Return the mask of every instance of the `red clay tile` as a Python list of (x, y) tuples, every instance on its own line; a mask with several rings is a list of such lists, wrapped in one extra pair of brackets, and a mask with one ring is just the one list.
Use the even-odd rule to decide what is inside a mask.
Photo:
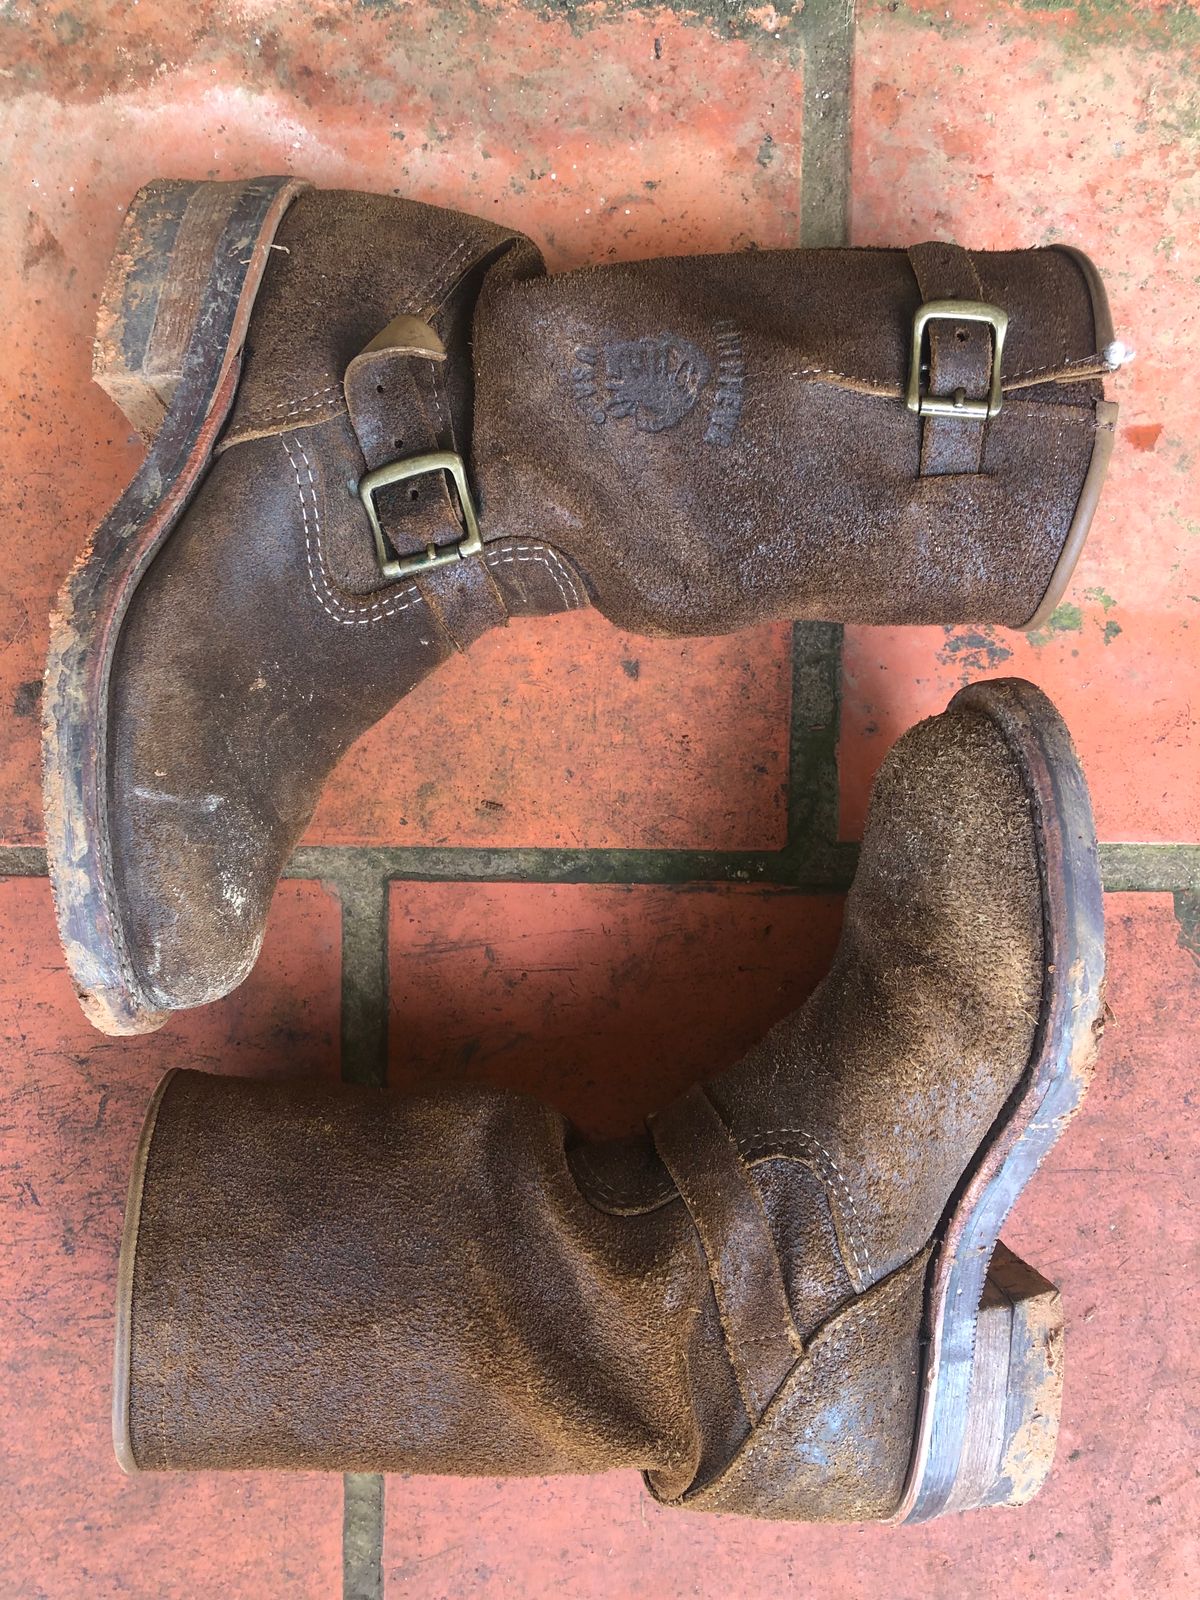
[(391, 891), (391, 1084), (406, 1087), (482, 1082), (536, 1092), (598, 1134), (631, 1131), (690, 1082), (720, 1072), (806, 996), (827, 968), (840, 925), (839, 899), (737, 887), (686, 888), (519, 884), (480, 885), (395, 883)]
[(790, 629), (766, 628), (725, 639), (655, 640), (618, 633), (597, 613), (575, 613), (559, 618), (522, 620), (485, 638), (428, 679), (352, 749), (327, 788), (307, 837), (308, 843), (752, 849), (779, 849), (786, 834), (787, 722), (790, 704)]
[(109, 1415), (113, 1293), (126, 1187), (137, 1134), (155, 1083), (169, 1065), (263, 1073), (336, 1070), (338, 1002), (338, 917), (332, 901), (315, 885), (283, 885), (260, 967), (234, 1000), (195, 1012), (163, 1034), (132, 1041), (103, 1040), (90, 1029), (75, 1003), (62, 967), (47, 884), (43, 880), (0, 880), (0, 1008), (7, 1039), (0, 1089), (6, 1151), (0, 1188), (1, 1422), (6, 1445), (0, 1472), (0, 1594), (86, 1600), (118, 1594), (140, 1600), (194, 1600), (197, 1595), (325, 1597), (340, 1590), (341, 1485), (337, 1477), (236, 1475), (122, 1476), (111, 1450)]
[[(635, 1475), (530, 1481), (389, 1479), (385, 1571), (390, 1593), (418, 1592), (429, 1599), (569, 1594), (576, 1600), (736, 1595), (741, 1600), (770, 1600), (782, 1593), (859, 1600), (950, 1600), (1002, 1592), (1016, 1600), (1149, 1596), (1181, 1600), (1195, 1592), (1193, 1530), (1200, 1517), (1192, 1433), (1200, 1341), (1191, 1305), (1197, 1268), (1192, 1199), (1198, 1182), (1194, 1064), (1200, 1044), (1200, 961), (1180, 943), (1170, 897), (1125, 895), (1108, 900), (1112, 1020), (1091, 1097), (1020, 1203), (1004, 1234), (1010, 1245), (1062, 1287), (1067, 1313), (1065, 1408), (1057, 1463), (1040, 1498), (1019, 1512), (976, 1513), (904, 1532), (875, 1527), (800, 1527), (663, 1511), (644, 1494)], [(670, 940), (658, 1007), (623, 980), (612, 1008), (585, 998), (608, 986), (573, 953), (565, 931), (542, 962), (567, 954), (561, 973), (539, 976), (532, 938), (516, 935), (528, 952), (487, 964), (480, 931), (465, 959), (415, 945), (397, 952), (414, 964), (410, 984), (456, 965), (462, 991), (483, 985), (482, 1014), (499, 1004), (497, 966), (516, 971), (505, 1011), (524, 1027), (510, 1066), (498, 1050), (508, 1031), (485, 1037), (467, 1070), (550, 1091), (556, 1070), (538, 1065), (535, 1029), (552, 1046), (558, 1032), (550, 1005), (523, 996), (556, 985), (580, 1021), (591, 1011), (587, 1061), (624, 1077), (630, 1049), (659, 1076), (656, 1046), (642, 1051), (636, 1040), (690, 1013), (671, 968), (688, 970), (684, 943)], [(728, 1059), (791, 999), (764, 994), (732, 1030), (710, 1001), (681, 1053), (676, 1082)], [(730, 924), (745, 939), (755, 919), (778, 920), (780, 901), (748, 893), (706, 917), (711, 938)], [(423, 1064), (438, 1059), (434, 1005), (416, 1001), (401, 1009)], [(664, 942), (652, 916), (609, 931), (615, 968), (638, 929), (653, 958)], [(465, 1003), (448, 984), (439, 997), (452, 1018), (444, 1059), (451, 1078)], [(809, 902), (791, 901), (795, 918), (772, 937), (774, 975), (794, 932), (808, 921)], [(746, 989), (730, 971), (721, 990), (732, 1006)], [(436, 931), (468, 944), (469, 929), (453, 919)], [(623, 1008), (631, 1003), (643, 1013), (639, 1030), (628, 1029)], [(739, 940), (730, 931), (725, 952), (736, 962)], [(712, 979), (693, 990), (701, 1006)], [(657, 960), (644, 982), (654, 992)]]
[[(39, 838), (36, 701), (50, 599), (88, 532), (125, 485), (138, 455), (123, 419), (89, 380), (91, 332), (98, 292), (124, 207), (139, 184), (156, 175), (223, 177), (289, 169), (323, 184), (396, 192), (491, 214), (529, 230), (557, 269), (592, 260), (790, 243), (797, 239), (802, 78), (787, 21), (756, 12), (739, 40), (664, 14), (615, 15), (585, 26), (508, 3), (482, 8), (356, 7), (352, 28), (326, 9), (254, 8), (254, 20), (211, 0), (187, 7), (147, 0), (133, 12), (109, 2), (80, 8), (69, 23), (39, 11), (14, 38), (0, 133), (10, 153), (0, 205), (0, 284), (11, 315), (0, 412), (8, 447), (0, 521), (26, 530), (0, 557), (0, 707), (17, 711), (13, 738), (0, 755), (0, 839), (21, 844)], [(786, 693), (786, 663), (778, 631), (722, 643), (636, 643), (594, 620), (511, 630), (485, 644), (354, 752), (312, 837), (322, 841), (531, 842), (530, 829), (552, 830), (564, 840), (771, 845), (778, 822), (779, 751), (764, 763), (765, 729)], [(675, 680), (665, 738), (627, 712), (626, 661), (642, 661), (645, 715), (656, 713), (653, 682)], [(470, 742), (457, 715), (454, 761), (442, 760), (438, 710), (468, 680), (480, 706)], [(576, 779), (565, 778), (558, 742), (545, 738), (544, 708), (568, 678), (580, 701), (565, 729)], [(695, 805), (695, 768), (723, 763), (721, 783), (741, 814), (731, 821)], [(505, 813), (481, 809), (501, 770)], [(748, 684), (761, 705), (747, 721), (742, 712)], [(608, 788), (601, 805), (591, 775)]]
[(1122, 408), (1117, 442), (1098, 516), (1071, 588), (1049, 627), (1029, 639), (1000, 629), (848, 630), (842, 761), (847, 780), (842, 826), (850, 837), (859, 831), (867, 781), (895, 735), (970, 677), (1018, 672), (1043, 685), (1068, 717), (1090, 776), (1101, 837), (1165, 840), (1200, 838), (1200, 788), (1194, 778), (1200, 701), (1200, 481), (1193, 447), (1200, 430), (1200, 393), (1191, 376), (1200, 364), (1196, 236), (1200, 135), (1195, 102), (1200, 30), (1186, 15), (1151, 6), (1134, 8), (979, 6), (871, 3), (862, 10), (855, 62), (852, 240), (871, 245), (949, 236), (984, 249), (1069, 241), (1091, 253), (1106, 279), (1117, 333), (1137, 350), (1136, 361), (1109, 382)]

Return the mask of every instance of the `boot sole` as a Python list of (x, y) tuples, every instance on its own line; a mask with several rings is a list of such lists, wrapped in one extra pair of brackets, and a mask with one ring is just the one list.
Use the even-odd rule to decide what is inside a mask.
[(98, 314), (93, 372), (151, 447), (143, 466), (75, 563), (53, 611), (43, 702), (43, 795), (49, 868), (60, 933), (72, 980), (86, 1016), (104, 1033), (119, 1035), (152, 1032), (170, 1015), (148, 994), (133, 965), (114, 879), (107, 810), (107, 718), (111, 667), (131, 596), (180, 516), (206, 470), (236, 392), (247, 325), (279, 222), (304, 183), (281, 177), (234, 183), (156, 181), (137, 193), (124, 222)]
[(1052, 1463), (1061, 1393), (1061, 1313), (1056, 1292), (1005, 1251), (992, 1264), (1001, 1228), (1017, 1198), (1080, 1105), (1091, 1076), (1104, 1016), (1103, 900), (1094, 827), (1086, 783), (1066, 726), (1044, 694), (1020, 680), (997, 680), (969, 686), (950, 703), (988, 715), (1021, 765), (1034, 808), (1043, 899), (1045, 983), (1035, 1044), (1028, 1067), (947, 1207), (927, 1282), (923, 1370), (913, 1454), (902, 1499), (891, 1521), (917, 1522), (970, 1506), (1023, 1503), (1037, 1492)]

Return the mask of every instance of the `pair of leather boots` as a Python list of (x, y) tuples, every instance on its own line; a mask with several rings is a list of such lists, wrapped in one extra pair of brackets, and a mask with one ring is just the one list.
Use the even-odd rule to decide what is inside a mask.
[[(1119, 358), (1095, 269), (1064, 247), (984, 255), (941, 243), (900, 250), (780, 251), (611, 265), (549, 278), (529, 241), (491, 223), (409, 202), (264, 181), (152, 184), (133, 202), (104, 294), (95, 372), (148, 439), (147, 462), (73, 570), (54, 621), (45, 699), (47, 839), (61, 933), (84, 1010), (105, 1032), (136, 1033), (231, 990), (253, 966), (277, 877), (344, 749), (433, 668), (509, 617), (595, 606), (620, 626), (661, 636), (720, 632), (776, 618), (1033, 625), (1057, 603), (1087, 531), (1113, 432), (1100, 378)], [(1006, 1213), (1083, 1096), (1103, 1020), (1104, 922), (1087, 788), (1061, 719), (1031, 684), (976, 684), (900, 740), (880, 771), (834, 967), (811, 999), (736, 1066), (653, 1117), (642, 1136), (596, 1144), (530, 1098), (479, 1091), (398, 1100), (370, 1091), (172, 1073), (159, 1088), (135, 1160), (120, 1267), (113, 1424), (127, 1468), (284, 1467), (501, 1475), (640, 1468), (654, 1496), (671, 1505), (778, 1518), (908, 1520), (1030, 1497), (1049, 1471), (1060, 1403), (1062, 1318), (1055, 1290), (997, 1244)]]

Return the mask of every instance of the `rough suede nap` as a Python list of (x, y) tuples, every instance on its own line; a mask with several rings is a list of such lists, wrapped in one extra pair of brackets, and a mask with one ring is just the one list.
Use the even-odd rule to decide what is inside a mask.
[[(235, 408), (200, 488), (134, 593), (116, 648), (106, 737), (111, 864), (125, 948), (148, 1009), (190, 1007), (228, 992), (253, 966), (277, 878), (342, 753), (436, 665), (508, 616), (595, 605), (620, 626), (660, 635), (726, 631), (770, 618), (1025, 623), (1041, 601), (1064, 546), (1103, 423), (1094, 371), (1098, 326), (1087, 277), (1073, 257), (1057, 248), (986, 255), (939, 248), (1012, 317), (1004, 367), (1014, 386), (994, 423), (938, 423), (970, 437), (977, 470), (945, 472), (945, 449), (902, 402), (910, 326), (923, 290), (904, 250), (783, 251), (593, 267), (551, 279), (531, 243), (492, 223), (386, 196), (306, 191), (285, 215), (253, 313)], [(483, 527), (484, 553), (414, 578), (384, 578), (356, 486), (366, 470), (440, 447), (464, 455)], [(461, 508), (440, 475), (385, 489), (377, 502), (390, 556), (461, 539)], [(970, 365), (948, 366), (938, 352), (952, 334), (942, 326), (930, 344), (935, 388)], [(414, 354), (413, 322), (430, 326), (429, 348)]]
[(296, 1468), (498, 1475), (641, 1468), (659, 1499), (702, 1509), (799, 1520), (887, 1517), (899, 1502), (913, 1441), (924, 1282), (931, 1243), (955, 1187), (1029, 1063), (1041, 1004), (1043, 895), (1032, 806), (1016, 761), (990, 719), (955, 707), (904, 736), (881, 771), (834, 969), (810, 1001), (734, 1068), (653, 1118), (643, 1138), (587, 1144), (561, 1116), (527, 1097), (470, 1091), (405, 1100), (376, 1092), (178, 1073), (168, 1084), (149, 1147), (132, 1270), (129, 1428), (132, 1457), (141, 1468)]

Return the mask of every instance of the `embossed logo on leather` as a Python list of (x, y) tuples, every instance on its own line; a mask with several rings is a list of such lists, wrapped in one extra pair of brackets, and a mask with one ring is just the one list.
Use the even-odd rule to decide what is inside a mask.
[(611, 342), (602, 347), (586, 346), (576, 347), (571, 377), (576, 400), (587, 419), (600, 425), (612, 419), (629, 419), (639, 431), (657, 433), (675, 426), (693, 410), (712, 372), (708, 360), (691, 342), (666, 332), (658, 336)]

